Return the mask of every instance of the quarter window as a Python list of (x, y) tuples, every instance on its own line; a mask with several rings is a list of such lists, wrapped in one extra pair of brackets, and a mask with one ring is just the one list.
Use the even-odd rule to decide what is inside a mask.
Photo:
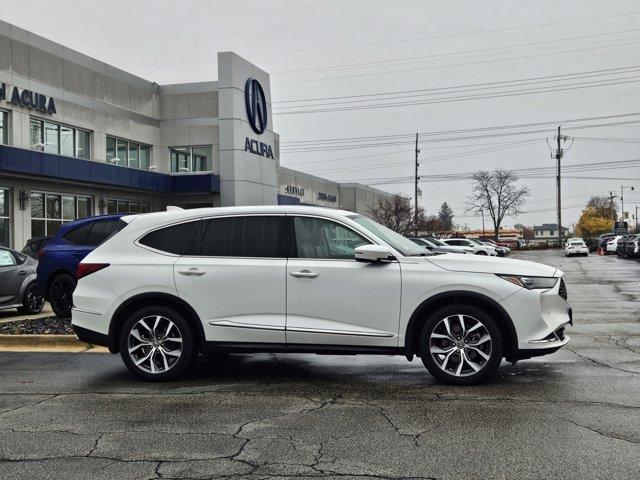
[(203, 221), (193, 221), (160, 229), (152, 232), (144, 236), (140, 241), (141, 244), (164, 252), (180, 255), (196, 255), (198, 251), (198, 241), (201, 236)]
[(293, 221), (295, 234), (296, 253), (298, 258), (339, 259), (354, 259), (354, 251), (357, 246), (372, 243), (363, 237), (346, 227), (332, 221), (310, 217), (295, 217)]

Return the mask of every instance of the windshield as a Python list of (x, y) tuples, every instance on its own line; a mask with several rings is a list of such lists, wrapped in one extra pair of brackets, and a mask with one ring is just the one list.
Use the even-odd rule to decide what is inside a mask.
[(434, 238), (430, 237), (426, 238), (425, 239), (425, 240), (435, 246), (441, 247), (445, 247), (446, 245), (438, 240)]
[(427, 255), (425, 249), (400, 234), (380, 224), (360, 215), (352, 215), (347, 217), (349, 218), (373, 233), (391, 246), (405, 256), (423, 256)]
[(477, 244), (482, 245), (484, 246), (483, 242), (480, 241), (480, 240), (472, 238), (468, 238), (466, 239), (472, 242)]

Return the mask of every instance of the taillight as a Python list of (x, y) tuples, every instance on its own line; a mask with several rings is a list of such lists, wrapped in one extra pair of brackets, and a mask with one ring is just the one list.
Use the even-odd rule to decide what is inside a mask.
[(96, 272), (109, 266), (111, 264), (105, 263), (79, 263), (76, 272), (76, 279), (78, 280), (84, 277)]
[(45, 251), (44, 249), (41, 249), (36, 252), (36, 255), (39, 260), (42, 256), (44, 256), (46, 252)]

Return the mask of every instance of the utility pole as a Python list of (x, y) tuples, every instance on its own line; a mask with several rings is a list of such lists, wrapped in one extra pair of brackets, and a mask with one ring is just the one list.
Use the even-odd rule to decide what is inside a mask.
[[(482, 236), (484, 239), (485, 235), (485, 226), (484, 215), (484, 211), (482, 208), (480, 211), (482, 218)], [(498, 241), (498, 239), (495, 240)]]
[(638, 205), (636, 205), (635, 208), (635, 232), (638, 232)]
[(615, 198), (617, 198), (618, 197), (612, 193), (614, 192), (610, 191), (609, 197), (608, 197), (610, 201), (610, 205), (612, 220), (612, 229), (615, 229), (615, 221), (616, 221), (615, 217), (614, 204), (613, 202)]
[(414, 185), (415, 189), (414, 206), (414, 232), (415, 236), (418, 236), (418, 182), (420, 178), (418, 174), (419, 164), (419, 156), (420, 150), (418, 146), (419, 144), (419, 135), (420, 134), (416, 133), (415, 148), (415, 178)]
[(622, 186), (622, 184), (620, 188), (621, 190), (621, 197), (620, 195), (621, 201), (621, 221), (625, 221), (624, 202), (624, 188), (631, 189), (632, 191), (636, 190), (634, 186)]
[(561, 146), (561, 142), (565, 142), (568, 137), (561, 134), (561, 126), (558, 126), (557, 135), (557, 148), (555, 153), (555, 157), (557, 161), (557, 208), (558, 237), (558, 246), (562, 247), (562, 235), (563, 229), (562, 229), (561, 206), (561, 160), (564, 154), (564, 152)]

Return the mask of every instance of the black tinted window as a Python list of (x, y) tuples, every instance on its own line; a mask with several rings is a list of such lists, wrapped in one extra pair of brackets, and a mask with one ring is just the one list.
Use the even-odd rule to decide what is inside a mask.
[(197, 255), (199, 239), (201, 235), (202, 221), (193, 221), (160, 229), (150, 233), (143, 237), (139, 243), (161, 251), (181, 255)]
[(242, 217), (238, 216), (208, 220), (201, 244), (200, 254), (204, 256), (260, 257), (281, 258), (286, 257), (286, 249), (285, 218), (276, 216), (252, 216)]
[(65, 240), (75, 245), (87, 245), (87, 240), (88, 236), (93, 224), (88, 223), (74, 229), (70, 231), (64, 235)]
[(103, 242), (110, 236), (124, 227), (126, 223), (119, 220), (110, 220), (108, 221), (99, 221), (91, 224), (91, 228), (87, 237), (86, 245), (93, 246), (99, 245)]

